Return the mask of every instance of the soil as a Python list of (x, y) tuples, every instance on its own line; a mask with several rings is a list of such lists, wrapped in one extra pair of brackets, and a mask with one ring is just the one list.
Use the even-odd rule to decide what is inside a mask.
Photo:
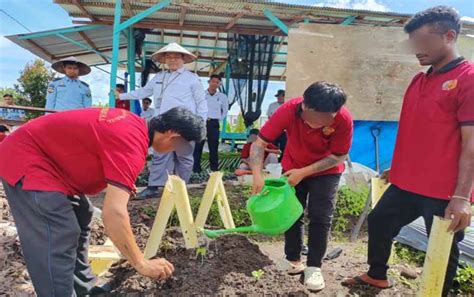
[[(181, 234), (175, 229), (169, 228), (158, 256), (164, 257), (175, 265), (174, 277), (166, 281), (157, 282), (140, 276), (124, 261), (115, 264), (106, 276), (100, 279), (101, 283), (110, 282), (114, 291), (111, 295), (136, 293), (140, 295), (144, 294), (163, 295), (251, 295), (256, 294), (303, 295), (309, 294), (302, 285), (300, 276), (287, 276), (282, 272), (283, 254), (283, 243), (273, 238), (260, 237), (246, 237), (239, 235), (229, 235), (203, 245), (207, 247), (205, 257), (196, 256), (196, 250), (185, 250)], [(315, 295), (320, 296), (407, 296), (416, 294), (416, 287), (411, 282), (399, 277), (398, 264), (392, 270), (392, 275), (397, 276), (395, 287), (385, 291), (381, 291), (365, 288), (349, 289), (341, 286), (340, 282), (345, 278), (366, 270), (366, 237), (357, 243), (331, 242), (327, 252), (336, 247), (342, 248), (344, 252), (336, 259), (325, 262), (323, 268), (327, 288)], [(28, 276), (17, 237), (10, 232), (14, 226), (6, 198), (0, 187), (1, 220), (0, 243), (0, 296), (16, 294), (29, 295), (33, 294), (33, 288)], [(143, 210), (149, 208), (157, 209), (159, 199), (149, 199), (144, 201), (130, 201), (129, 210), (133, 230), (140, 248), (144, 249), (153, 221)], [(101, 220), (95, 220), (92, 229), (91, 244), (103, 244), (106, 238)], [(225, 184), (229, 200), (238, 201), (246, 200), (241, 193), (241, 189)], [(189, 195), (202, 196), (204, 187), (188, 189)], [(100, 208), (103, 201), (103, 194), (92, 198), (93, 203)], [(260, 269), (265, 272), (258, 281), (251, 273)]]

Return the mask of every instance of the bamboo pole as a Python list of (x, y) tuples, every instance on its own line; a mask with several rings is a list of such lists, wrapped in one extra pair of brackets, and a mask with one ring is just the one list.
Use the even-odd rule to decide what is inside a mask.
[(434, 215), (433, 223), (430, 234), (427, 251), (425, 259), (420, 291), (418, 297), (433, 297), (442, 296), (442, 292), (448, 263), (453, 240), (453, 233), (447, 231), (451, 221)]

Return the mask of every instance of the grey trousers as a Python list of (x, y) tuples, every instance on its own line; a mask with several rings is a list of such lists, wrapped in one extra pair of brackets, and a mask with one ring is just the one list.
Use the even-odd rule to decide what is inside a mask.
[(41, 297), (46, 296), (79, 296), (88, 294), (94, 285), (96, 279), (90, 268), (88, 258), (88, 251), (90, 228), (94, 208), (86, 196), (77, 197), (70, 197), (58, 192), (27, 191), (22, 189), (21, 181), (13, 187), (3, 181), (3, 185), (18, 232), (26, 265), (37, 295)]
[[(148, 186), (164, 186), (168, 178), (168, 174), (171, 175), (177, 175), (182, 178), (187, 184), (191, 176), (194, 162), (193, 151), (186, 155), (182, 155), (175, 152), (166, 153), (162, 154), (154, 152), (153, 154), (152, 161), (150, 168), (150, 172), (148, 182)], [(192, 144), (194, 145), (194, 141)]]

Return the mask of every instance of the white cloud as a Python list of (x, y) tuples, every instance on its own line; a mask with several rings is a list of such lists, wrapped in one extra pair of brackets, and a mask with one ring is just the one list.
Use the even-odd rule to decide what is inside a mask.
[(329, 7), (342, 8), (362, 10), (379, 11), (389, 11), (388, 7), (381, 3), (377, 2), (377, 0), (328, 0), (316, 3), (314, 6)]
[(462, 18), (461, 16), (461, 20), (464, 21), (474, 23), (474, 17), (463, 16)]

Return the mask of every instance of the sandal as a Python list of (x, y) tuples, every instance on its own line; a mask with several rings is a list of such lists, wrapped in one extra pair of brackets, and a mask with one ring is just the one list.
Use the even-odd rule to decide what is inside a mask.
[(385, 280), (381, 280), (372, 278), (366, 274), (365, 274), (358, 276), (344, 280), (341, 284), (344, 286), (350, 287), (359, 286), (369, 286), (374, 287), (380, 289), (386, 289), (390, 288), (394, 286), (394, 284), (393, 280), (389, 279)]

